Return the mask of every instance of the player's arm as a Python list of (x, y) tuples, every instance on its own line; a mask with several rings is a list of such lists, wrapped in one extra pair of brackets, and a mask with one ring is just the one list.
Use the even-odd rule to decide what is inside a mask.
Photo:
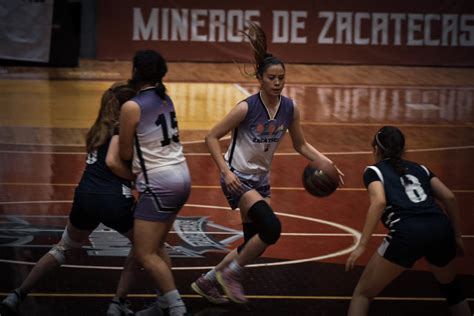
[(441, 201), (445, 208), (447, 214), (450, 219), (453, 229), (455, 233), (456, 242), (458, 250), (458, 255), (463, 257), (464, 253), (464, 248), (462, 239), (462, 235), (460, 227), (460, 220), (458, 204), (455, 196), (453, 192), (437, 177), (432, 177), (430, 181), (434, 196)]
[[(320, 152), (314, 147), (309, 143), (306, 140), (303, 133), (300, 121), (300, 112), (298, 107), (294, 106), (294, 115), (293, 120), (289, 128), (289, 132), (291, 137), (294, 149), (299, 153), (306, 158), (311, 161), (317, 160), (322, 161), (327, 161), (332, 164), (334, 164), (329, 158)], [(343, 178), (344, 174), (335, 166), (339, 174), (339, 185), (342, 186), (344, 182), (343, 183)]]
[(120, 158), (119, 149), (119, 135), (114, 135), (110, 142), (105, 161), (110, 170), (116, 175), (122, 178), (129, 180), (134, 180), (135, 177), (124, 161)]
[(226, 184), (229, 190), (236, 192), (240, 190), (241, 184), (239, 180), (229, 169), (223, 157), (220, 145), (219, 140), (237, 127), (244, 119), (248, 111), (248, 106), (247, 102), (243, 101), (238, 104), (219, 122), (210, 130), (205, 139), (206, 144), (211, 155), (219, 169), (220, 172), (223, 176)]
[(133, 101), (128, 101), (122, 105), (120, 116), (120, 127), (119, 148), (120, 158), (126, 161), (133, 159), (133, 154), (134, 138), (136, 131), (136, 127), (140, 119), (140, 109), (137, 103)]
[(356, 248), (350, 255), (346, 262), (346, 271), (347, 271), (353, 268), (356, 260), (363, 254), (367, 246), (368, 242), (374, 231), (381, 217), (386, 205), (386, 201), (384, 189), (383, 184), (379, 181), (372, 181), (368, 186), (368, 192), (370, 201), (370, 205), (367, 213), (363, 230), (361, 238)]

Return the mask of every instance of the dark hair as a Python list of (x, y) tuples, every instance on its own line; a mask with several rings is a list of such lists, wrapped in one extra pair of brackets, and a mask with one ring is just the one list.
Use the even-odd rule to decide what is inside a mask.
[(382, 159), (387, 159), (390, 164), (395, 170), (398, 175), (402, 177), (407, 183), (408, 179), (405, 177), (406, 169), (401, 165), (403, 155), (405, 150), (405, 138), (402, 132), (397, 127), (391, 126), (384, 126), (376, 133), (372, 142), (373, 147), (377, 146), (381, 153)]
[(106, 142), (113, 134), (114, 129), (118, 127), (119, 123), (120, 109), (122, 105), (136, 95), (136, 91), (130, 86), (124, 83), (115, 83), (112, 87), (106, 90), (102, 95), (100, 108), (96, 120), (86, 135), (86, 147), (89, 154)]
[(132, 77), (128, 83), (137, 89), (144, 84), (150, 84), (155, 85), (155, 92), (161, 99), (166, 100), (166, 88), (163, 83), (163, 78), (167, 72), (167, 65), (165, 59), (157, 51), (151, 50), (142, 50), (136, 52), (133, 59), (133, 70)]
[(263, 78), (263, 75), (268, 68), (273, 65), (281, 65), (285, 71), (285, 66), (283, 62), (279, 59), (275, 57), (267, 51), (267, 47), (266, 36), (262, 28), (256, 23), (251, 21), (247, 21), (249, 28), (248, 33), (243, 31), (241, 33), (249, 39), (252, 48), (254, 52), (255, 65), (254, 68), (254, 73), (248, 74), (251, 76), (255, 76), (258, 78)]

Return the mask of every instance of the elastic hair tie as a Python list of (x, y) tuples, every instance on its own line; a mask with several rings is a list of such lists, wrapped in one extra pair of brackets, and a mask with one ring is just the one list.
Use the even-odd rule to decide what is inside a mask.
[(382, 144), (378, 137), (378, 136), (381, 132), (379, 131), (376, 135), (375, 137), (377, 145), (382, 149), (385, 151), (387, 150)]

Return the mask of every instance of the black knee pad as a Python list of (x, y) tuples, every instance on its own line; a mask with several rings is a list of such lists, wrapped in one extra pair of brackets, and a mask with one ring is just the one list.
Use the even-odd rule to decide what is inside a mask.
[(465, 300), (465, 297), (459, 283), (457, 279), (456, 279), (451, 282), (452, 283), (444, 284), (438, 283), (439, 286), (443, 296), (445, 297), (449, 306), (453, 306)]
[(264, 200), (261, 200), (252, 205), (247, 214), (254, 224), (261, 240), (265, 243), (269, 245), (275, 244), (278, 240), (280, 236), (281, 232), (281, 224), (279, 219), (277, 218), (272, 209)]
[(257, 234), (257, 231), (254, 224), (252, 223), (242, 223), (243, 229), (244, 238), (244, 242), (237, 248), (238, 253), (240, 253), (243, 248), (246, 244), (253, 236)]

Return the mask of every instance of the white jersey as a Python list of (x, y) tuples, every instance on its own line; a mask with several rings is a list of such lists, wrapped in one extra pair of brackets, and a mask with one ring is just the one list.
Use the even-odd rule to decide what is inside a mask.
[[(132, 101), (136, 102), (140, 108), (140, 120), (137, 126), (136, 131), (147, 171), (160, 167), (169, 165), (178, 164), (185, 161), (182, 146), (179, 141), (179, 133), (175, 110), (172, 100), (167, 96), (165, 101), (160, 98), (154, 91), (154, 86), (141, 91)], [(137, 153), (135, 143), (135, 147), (132, 169), (133, 173), (138, 174), (142, 172), (142, 170)]]
[(279, 106), (275, 116), (271, 118), (268, 110), (261, 98), (259, 92), (247, 98), (248, 110), (245, 118), (232, 133), (232, 141), (224, 157), (230, 168), (248, 174), (255, 174), (268, 172), (275, 152), (282, 139), (293, 120), (294, 112), (294, 106), (291, 99), (281, 96)]

